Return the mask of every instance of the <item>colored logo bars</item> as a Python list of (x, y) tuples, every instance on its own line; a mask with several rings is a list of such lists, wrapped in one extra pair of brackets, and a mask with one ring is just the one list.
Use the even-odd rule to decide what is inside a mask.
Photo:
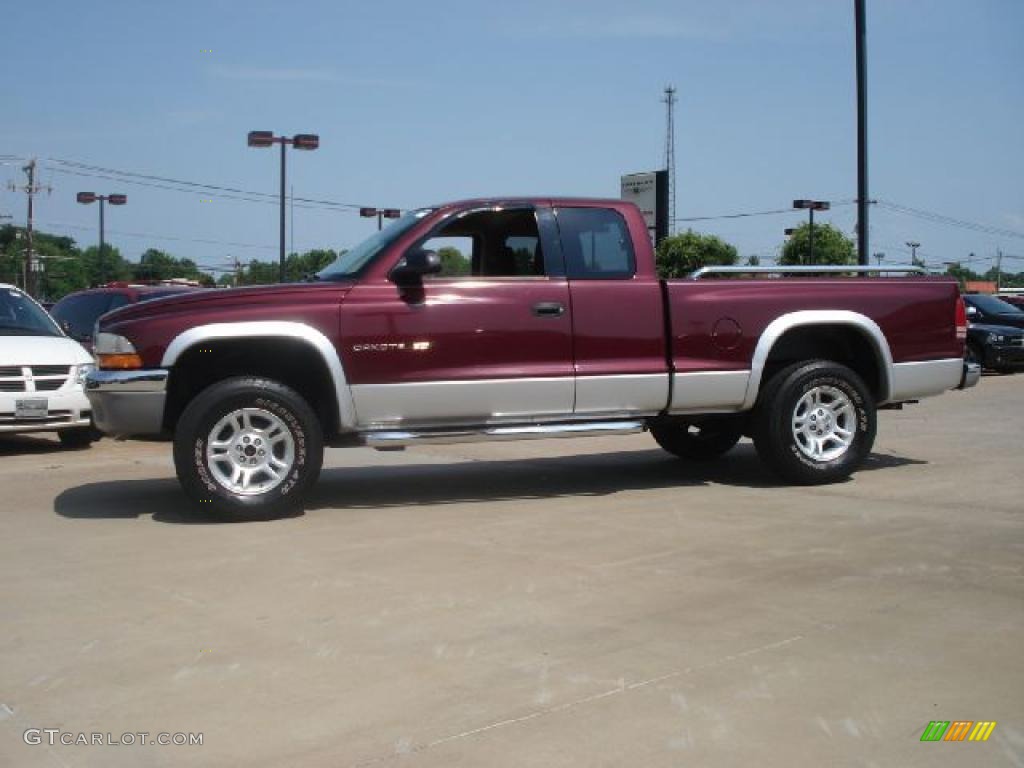
[(919, 741), (925, 742), (946, 741), (987, 741), (992, 733), (997, 723), (993, 721), (931, 721), (925, 729)]

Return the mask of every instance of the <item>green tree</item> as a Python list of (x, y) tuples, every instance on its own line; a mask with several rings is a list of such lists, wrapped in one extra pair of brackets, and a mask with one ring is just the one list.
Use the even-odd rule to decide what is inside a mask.
[(746, 266), (751, 266), (753, 267), (760, 266), (760, 257), (755, 254), (750, 255), (746, 261)]
[(839, 265), (856, 264), (856, 256), (854, 242), (831, 224), (819, 224), (814, 226), (813, 254), (810, 253), (810, 225), (806, 223), (796, 229), (788, 241), (784, 244), (779, 260), (779, 264), (786, 265)]
[(186, 258), (178, 258), (164, 251), (150, 247), (141, 255), (139, 263), (131, 266), (132, 279), (141, 281), (156, 280), (166, 280), (180, 278), (195, 280), (202, 280), (203, 275), (193, 260)]
[(658, 273), (662, 278), (676, 278), (683, 277), (704, 266), (721, 265), (736, 265), (738, 254), (735, 247), (715, 236), (701, 234), (688, 229), (686, 232), (664, 238), (657, 246), (656, 257)]
[(81, 252), (81, 260), (88, 287), (91, 287), (114, 281), (129, 281), (132, 277), (132, 266), (122, 256), (119, 250), (109, 244), (105, 244), (101, 260), (99, 246), (91, 246)]
[(462, 253), (459, 249), (451, 246), (446, 246), (438, 249), (438, 254), (441, 260), (442, 269), (440, 274), (444, 276), (456, 276), (469, 275), (471, 272), (471, 263)]
[(958, 262), (948, 264), (946, 274), (955, 278), (960, 282), (961, 286), (968, 281), (977, 281), (982, 279), (982, 276), (969, 268), (964, 267)]

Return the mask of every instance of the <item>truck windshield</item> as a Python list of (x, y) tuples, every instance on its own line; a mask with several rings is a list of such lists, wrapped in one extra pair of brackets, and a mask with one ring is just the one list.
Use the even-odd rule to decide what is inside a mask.
[(48, 314), (19, 291), (4, 287), (0, 292), (0, 335), (62, 336), (61, 332)]
[(431, 212), (434, 209), (422, 209), (408, 212), (393, 223), (342, 254), (332, 263), (318, 273), (317, 278), (321, 280), (337, 280), (355, 276), (383, 250)]

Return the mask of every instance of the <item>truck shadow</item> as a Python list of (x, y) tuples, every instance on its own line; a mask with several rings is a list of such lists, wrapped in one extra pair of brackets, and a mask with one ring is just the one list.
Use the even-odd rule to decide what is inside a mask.
[[(599, 497), (630, 490), (681, 489), (711, 485), (769, 489), (788, 487), (762, 467), (751, 445), (744, 443), (716, 462), (698, 463), (678, 461), (658, 449), (524, 459), (510, 459), (325, 469), (310, 495), (304, 511), (385, 508), (579, 497)], [(181, 524), (214, 524), (221, 522), (192, 508), (174, 479), (97, 482), (68, 489), (56, 497), (53, 510), (63, 517), (73, 519), (133, 519), (149, 513), (154, 521)], [(927, 463), (919, 460), (873, 453), (860, 471), (866, 472)]]

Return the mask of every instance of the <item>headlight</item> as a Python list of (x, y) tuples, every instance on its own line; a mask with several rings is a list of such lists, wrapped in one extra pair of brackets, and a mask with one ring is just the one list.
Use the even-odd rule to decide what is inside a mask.
[(1003, 335), (995, 333), (989, 333), (987, 337), (988, 343), (998, 344), (1002, 344), (1006, 341), (1006, 337)]
[(87, 363), (85, 364), (81, 364), (77, 366), (76, 377), (76, 382), (81, 385), (84, 385), (86, 376), (95, 369), (95, 365), (91, 363)]
[(142, 361), (131, 342), (125, 337), (113, 333), (100, 332), (94, 336), (94, 351), (98, 367), (102, 369), (137, 369), (142, 368)]

